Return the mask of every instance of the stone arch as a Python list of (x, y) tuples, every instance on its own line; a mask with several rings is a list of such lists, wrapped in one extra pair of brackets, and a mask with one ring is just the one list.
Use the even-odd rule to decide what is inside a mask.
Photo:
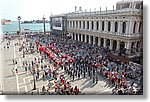
[(98, 45), (98, 37), (95, 37), (95, 44)]
[(91, 21), (91, 28), (93, 31), (94, 27), (94, 23), (95, 22)]
[(92, 45), (93, 43), (93, 38), (95, 37), (91, 36), (90, 38), (91, 42)]
[(116, 51), (117, 45), (117, 41), (115, 39), (113, 42), (113, 50)]
[(111, 27), (111, 22), (109, 20), (108, 25), (108, 31), (110, 31)]
[(85, 42), (85, 35), (83, 33), (82, 38), (83, 36), (83, 42)]
[(101, 45), (100, 46), (104, 47), (104, 38), (100, 38), (102, 39), (99, 41), (101, 41)]
[(143, 30), (142, 26), (142, 22), (140, 21), (138, 32), (141, 33), (142, 33), (142, 28)]
[(123, 22), (122, 27), (122, 33), (125, 33), (126, 31), (126, 22)]
[(110, 39), (107, 39), (106, 42), (106, 46), (109, 47), (110, 45)]
[(122, 56), (120, 55), (125, 54), (125, 42), (120, 42), (120, 50), (119, 55)]
[(89, 21), (87, 21), (87, 29), (89, 29)]
[(119, 31), (118, 30), (118, 22), (116, 20), (115, 25), (115, 32)]
[(102, 21), (102, 31), (104, 31), (104, 25), (105, 27), (104, 21)]
[(81, 30), (81, 21), (79, 21), (79, 27)]
[(79, 41), (81, 41), (81, 34), (79, 34)]
[(134, 22), (133, 34), (134, 32), (135, 34), (136, 26), (136, 22)]
[(97, 20), (96, 25), (96, 30), (99, 30), (99, 22)]
[(78, 42), (78, 34), (76, 32), (76, 39)]

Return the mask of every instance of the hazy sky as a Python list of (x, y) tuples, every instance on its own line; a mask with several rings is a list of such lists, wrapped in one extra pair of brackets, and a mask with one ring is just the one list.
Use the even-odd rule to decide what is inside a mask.
[(51, 16), (51, 11), (53, 15), (56, 14), (60, 14), (68, 12), (72, 12), (74, 11), (74, 7), (76, 6), (78, 7), (77, 9), (81, 6), (83, 11), (85, 11), (86, 8), (88, 12), (91, 7), (92, 12), (93, 11), (95, 7), (97, 11), (98, 10), (99, 10), (101, 6), (101, 10), (106, 10), (106, 5), (108, 10), (113, 9), (113, 4), (115, 7), (116, 3), (117, 2), (122, 0), (0, 0), (0, 8), (1, 18), (6, 19), (17, 20), (17, 17), (20, 16), (21, 16), (22, 20), (29, 20), (38, 19), (42, 19), (43, 15), (45, 15), (46, 19), (49, 19), (50, 14)]

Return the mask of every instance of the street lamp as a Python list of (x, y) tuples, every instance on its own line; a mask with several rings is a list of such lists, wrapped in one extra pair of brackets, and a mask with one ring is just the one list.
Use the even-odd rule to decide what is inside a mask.
[(45, 19), (46, 19), (43, 14), (43, 18), (44, 28), (44, 36), (46, 34), (45, 25)]
[(19, 28), (19, 35), (21, 33), (21, 29), (20, 22), (21, 18), (22, 17), (18, 16), (18, 20)]
[[(20, 23), (21, 17), (19, 15), (18, 18), (19, 30), (18, 34), (19, 36), (17, 37), (20, 37), (21, 32), (21, 28)], [(19, 43), (20, 45), (20, 41), (19, 39)]]

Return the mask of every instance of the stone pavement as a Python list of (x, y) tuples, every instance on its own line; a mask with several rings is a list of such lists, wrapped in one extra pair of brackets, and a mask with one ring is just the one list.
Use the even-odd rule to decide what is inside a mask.
[[(8, 49), (6, 48), (2, 50), (3, 55), (2, 59), (3, 67), (3, 86), (4, 94), (31, 94), (31, 92), (36, 92), (41, 91), (42, 85), (47, 86), (48, 81), (42, 79), (42, 73), (40, 73), (40, 77), (38, 81), (36, 81), (36, 86), (37, 90), (33, 91), (33, 77), (30, 73), (26, 73), (25, 70), (22, 65), (22, 62), (25, 60), (31, 61), (35, 56), (39, 57), (39, 54), (37, 53), (31, 54), (27, 54), (24, 59), (22, 53), (22, 52), (23, 51), (19, 52), (19, 46), (14, 46), (15, 43), (19, 41), (17, 40), (13, 40), (10, 44), (10, 48)], [(106, 79), (101, 76), (99, 76), (99, 80), (97, 84), (93, 84), (92, 80), (89, 79), (89, 77), (78, 79), (76, 77), (74, 82), (67, 74), (65, 74), (63, 70), (59, 69), (59, 73), (62, 74), (64, 74), (65, 78), (66, 79), (70, 81), (72, 86), (78, 86), (82, 93), (89, 94), (111, 94), (112, 92), (113, 86), (112, 86), (108, 84), (107, 83)], [(11, 73), (12, 68), (17, 68), (19, 73), (13, 75), (12, 71)], [(16, 58), (14, 59), (16, 59), (18, 63), (15, 65), (13, 64), (12, 59)], [(52, 81), (53, 85), (51, 89), (51, 92), (54, 92), (54, 81)], [(2, 44), (5, 45), (6, 45), (6, 41)], [(46, 60), (45, 63), (49, 64)]]

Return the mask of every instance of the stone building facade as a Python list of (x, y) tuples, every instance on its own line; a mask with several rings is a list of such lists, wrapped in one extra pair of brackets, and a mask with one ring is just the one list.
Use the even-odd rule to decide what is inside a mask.
[(116, 9), (115, 11), (113, 6), (113, 10), (107, 10), (107, 8), (106, 7), (106, 11), (98, 11), (90, 12), (86, 12), (80, 11), (66, 14), (67, 18), (67, 30), (72, 39), (75, 40), (88, 43), (90, 44), (97, 45), (103, 47), (108, 47), (110, 50), (115, 51), (121, 51), (125, 49), (126, 54), (138, 54), (142, 51), (143, 47), (143, 1), (133, 1), (129, 0), (131, 1), (121, 1), (116, 3)]

